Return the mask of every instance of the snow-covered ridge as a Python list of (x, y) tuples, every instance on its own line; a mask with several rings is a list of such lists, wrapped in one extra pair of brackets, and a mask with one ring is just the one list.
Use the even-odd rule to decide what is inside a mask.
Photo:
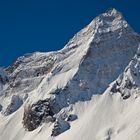
[[(13, 140), (21, 139), (26, 140), (24, 139), (32, 140), (30, 139), (40, 140), (40, 136), (44, 140), (44, 138), (49, 140), (56, 136), (56, 139), (71, 139), (84, 140), (98, 139), (102, 139), (102, 131), (101, 135), (97, 135), (97, 131), (108, 125), (108, 118), (105, 123), (101, 115), (100, 117), (103, 108), (104, 114), (108, 116), (108, 111), (104, 108), (105, 107), (113, 112), (118, 109), (119, 105), (111, 108), (106, 102), (117, 104), (118, 96), (120, 98), (118, 102), (124, 103), (123, 99), (128, 99), (135, 92), (139, 92), (139, 50), (137, 51), (140, 41), (140, 36), (134, 32), (123, 17), (121, 13), (114, 9), (111, 9), (95, 18), (92, 22), (73, 37), (63, 49), (55, 52), (43, 53), (38, 52), (20, 57), (13, 65), (6, 69), (9, 75), (9, 80), (7, 85), (1, 90), (0, 103), (1, 118), (3, 119), (2, 124), (0, 121), (0, 139)], [(91, 120), (93, 116), (94, 120), (98, 116), (104, 124), (100, 124), (99, 121), (94, 122), (95, 129), (92, 124), (90, 126), (91, 130), (87, 132), (88, 134), (84, 136), (82, 134), (78, 136), (74, 133), (79, 131), (78, 122), (83, 122), (82, 119), (87, 121), (83, 127), (81, 131), (86, 131), (89, 122), (86, 120), (86, 115), (82, 112), (89, 113), (89, 117)], [(113, 131), (115, 128), (109, 128), (107, 138), (108, 140), (115, 135)], [(116, 117), (113, 113), (112, 118), (114, 124)], [(98, 113), (96, 114), (91, 107), (92, 105)], [(13, 125), (16, 127), (12, 130), (8, 131)], [(126, 77), (133, 82), (127, 82)], [(100, 107), (103, 103), (104, 107)], [(90, 135), (94, 132), (94, 136)], [(14, 124), (16, 120), (18, 123)], [(37, 138), (33, 136), (38, 135)], [(85, 106), (85, 104), (87, 107), (87, 111)], [(31, 133), (27, 131), (33, 131)], [(139, 93), (133, 95), (138, 95)], [(17, 132), (18, 129), (20, 133)]]

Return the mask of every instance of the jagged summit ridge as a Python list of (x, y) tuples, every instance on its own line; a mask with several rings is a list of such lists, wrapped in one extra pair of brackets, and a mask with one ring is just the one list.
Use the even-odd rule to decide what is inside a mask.
[(109, 10), (108, 10), (104, 13), (99, 16), (93, 20), (89, 26), (92, 25), (93, 27), (96, 22), (97, 26), (96, 24), (97, 28), (98, 31), (99, 29), (99, 33), (103, 28), (103, 32), (105, 30), (109, 32), (110, 31), (114, 31), (118, 29), (125, 28), (127, 28), (129, 25), (128, 24), (120, 12), (119, 12), (115, 9), (111, 9)]
[(111, 8), (104, 13), (98, 16), (94, 19), (93, 19), (89, 25), (88, 25), (74, 36), (65, 47), (65, 48), (69, 48), (73, 46), (70, 44), (74, 44), (74, 42), (76, 42), (75, 46), (79, 46), (80, 44), (84, 44), (86, 42), (94, 40), (98, 40), (102, 34), (105, 34), (111, 32), (119, 32), (120, 34), (120, 35), (124, 33), (136, 34), (133, 30), (129, 25), (123, 16), (120, 12), (113, 8)]

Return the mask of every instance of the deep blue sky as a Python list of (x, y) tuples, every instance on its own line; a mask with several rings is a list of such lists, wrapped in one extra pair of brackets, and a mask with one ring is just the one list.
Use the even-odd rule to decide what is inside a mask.
[(129, 23), (136, 31), (140, 33), (140, 0), (0, 0), (0, 66), (7, 66), (11, 64), (15, 61), (17, 57), (22, 55), (26, 53), (37, 51), (46, 51), (57, 50), (63, 47), (73, 35), (81, 29), (86, 25), (90, 23), (90, 22), (94, 17), (108, 9), (108, 8), (113, 7), (121, 11)]

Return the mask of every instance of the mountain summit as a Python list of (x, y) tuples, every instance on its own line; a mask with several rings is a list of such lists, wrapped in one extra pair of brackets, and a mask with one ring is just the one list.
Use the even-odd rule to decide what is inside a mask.
[(140, 135), (138, 125), (140, 121), (138, 117), (140, 114), (140, 108), (139, 110), (140, 100), (139, 96), (140, 94), (140, 73), (139, 75), (140, 68), (139, 63), (140, 51), (140, 37), (137, 33), (136, 34), (123, 17), (122, 14), (115, 9), (111, 9), (97, 17), (88, 25), (74, 36), (63, 49), (55, 52), (42, 53), (38, 52), (20, 57), (13, 65), (5, 69), (8, 79), (2, 86), (0, 93), (0, 139), (9, 140), (64, 140), (92, 140), (90, 139), (99, 140), (134, 140), (139, 139)]

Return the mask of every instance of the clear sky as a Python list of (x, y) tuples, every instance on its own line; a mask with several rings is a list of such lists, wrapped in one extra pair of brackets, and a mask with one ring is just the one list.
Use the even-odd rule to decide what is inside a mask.
[(115, 8), (123, 13), (124, 16), (132, 27), (133, 27), (136, 32), (140, 33), (140, 0), (0, 0), (0, 66), (7, 66), (12, 64), (16, 59), (18, 57), (26, 53), (29, 53), (37, 51), (49, 51), (61, 49), (68, 41), (76, 33), (86, 25), (89, 24), (92, 19), (99, 14), (105, 11), (111, 7)]

